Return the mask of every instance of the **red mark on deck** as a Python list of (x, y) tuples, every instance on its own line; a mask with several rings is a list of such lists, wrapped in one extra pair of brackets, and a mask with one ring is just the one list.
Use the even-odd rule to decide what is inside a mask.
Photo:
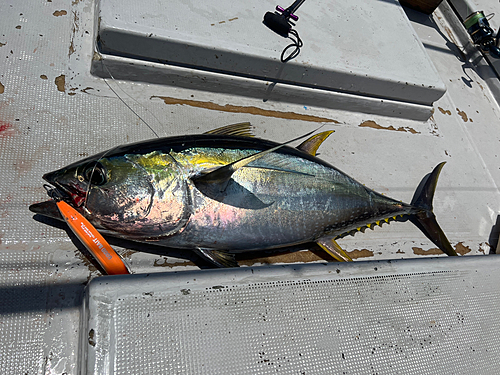
[(11, 124), (7, 122), (0, 120), (0, 136), (4, 136), (8, 135), (12, 132), (13, 128)]

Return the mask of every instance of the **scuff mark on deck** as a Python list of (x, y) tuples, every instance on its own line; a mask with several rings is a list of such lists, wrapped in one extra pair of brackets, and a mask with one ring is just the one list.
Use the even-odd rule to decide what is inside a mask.
[[(168, 261), (166, 257), (164, 257), (159, 259), (155, 259), (153, 265), (155, 267), (165, 267), (172, 268), (178, 266), (196, 266), (193, 262), (189, 261), (182, 262), (172, 262), (174, 263), (168, 262)], [(163, 262), (160, 261), (163, 260)]]
[(76, 50), (74, 45), (74, 41), (76, 33), (79, 29), (79, 18), (76, 11), (73, 11), (72, 33), (71, 36), (69, 49), (68, 56), (69, 58)]
[(162, 99), (166, 105), (183, 105), (211, 110), (235, 113), (243, 113), (283, 119), (307, 121), (312, 122), (327, 122), (340, 123), (333, 119), (310, 115), (306, 115), (293, 112), (284, 112), (272, 110), (268, 110), (252, 106), (238, 106), (229, 104), (221, 105), (210, 102), (173, 98), (174, 97), (152, 96), (151, 99), (156, 98)]

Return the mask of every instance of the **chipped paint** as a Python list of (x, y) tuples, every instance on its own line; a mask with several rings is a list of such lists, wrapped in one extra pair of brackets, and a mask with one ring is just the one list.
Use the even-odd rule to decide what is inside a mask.
[[(442, 255), (443, 253), (440, 249), (436, 248), (432, 248), (427, 250), (417, 247), (412, 247), (413, 251), (415, 255)], [(463, 242), (460, 242), (455, 245), (455, 250), (457, 254), (464, 255), (472, 251), (471, 250), (468, 246), (464, 246)]]
[(376, 123), (376, 122), (372, 120), (368, 120), (363, 122), (358, 126), (361, 127), (367, 127), (375, 129), (389, 130), (393, 131), (408, 132), (412, 134), (419, 134), (421, 133), (412, 128), (408, 127), (402, 127), (396, 128), (392, 126), (392, 125), (388, 127), (384, 127)]
[(467, 253), (471, 252), (471, 249), (467, 246), (464, 245), (463, 242), (459, 242), (455, 247), (455, 250), (458, 254), (463, 255), (467, 254)]
[(45, 75), (43, 74), (39, 76), (41, 77), (40, 78), (44, 80), (47, 80), (49, 78)]
[(55, 78), (55, 83), (57, 87), (58, 91), (63, 92), (65, 92), (65, 75), (63, 74)]
[(6, 45), (8, 43), (1, 43), (0, 41), (0, 47), (2, 47)]
[(65, 10), (61, 10), (59, 11), (54, 11), (53, 15), (57, 17), (58, 17), (62, 16), (67, 15), (67, 11)]
[(459, 110), (459, 108), (456, 108), (458, 115), (460, 115), (463, 121), (465, 122), (469, 121), (468, 120), (467, 114), (463, 111)]
[(0, 81), (0, 94), (3, 94), (4, 92), (5, 87)]
[(328, 122), (339, 123), (338, 121), (328, 118), (316, 116), (300, 114), (293, 112), (284, 112), (272, 110), (268, 110), (251, 106), (238, 106), (229, 104), (223, 105), (216, 104), (212, 102), (208, 102), (175, 98), (171, 97), (157, 96), (152, 96), (151, 99), (156, 98), (162, 99), (166, 105), (184, 105), (199, 108), (224, 112), (239, 113), (244, 113), (262, 116), (269, 117), (293, 120), (298, 120), (312, 122)]
[(360, 249), (362, 250), (354, 249), (356, 250), (349, 251), (347, 252), (352, 259), (370, 257), (374, 256), (374, 252), (370, 250), (366, 249)]
[(446, 110), (440, 107), (438, 107), (439, 111), (443, 114), (451, 115), (451, 111), (450, 110)]
[(418, 247), (412, 247), (412, 249), (415, 255), (441, 255), (444, 253), (438, 248), (433, 248), (426, 250), (423, 249)]

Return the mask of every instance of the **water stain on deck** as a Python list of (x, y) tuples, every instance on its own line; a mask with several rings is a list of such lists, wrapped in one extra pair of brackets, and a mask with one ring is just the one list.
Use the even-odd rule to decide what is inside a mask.
[(299, 114), (294, 112), (284, 112), (272, 110), (268, 110), (251, 106), (238, 106), (229, 104), (221, 105), (210, 102), (191, 100), (160, 96), (152, 96), (151, 99), (156, 98), (162, 99), (166, 105), (183, 105), (211, 110), (235, 113), (244, 113), (269, 117), (293, 120), (298, 120), (312, 122), (328, 122), (339, 123), (338, 121), (328, 118), (310, 115)]
[(420, 132), (419, 132), (414, 129), (410, 127), (402, 127), (396, 128), (392, 125), (387, 127), (382, 126), (376, 123), (376, 122), (372, 120), (368, 120), (363, 122), (358, 126), (361, 127), (367, 127), (375, 129), (387, 130), (404, 132), (408, 132), (412, 134), (420, 134)]

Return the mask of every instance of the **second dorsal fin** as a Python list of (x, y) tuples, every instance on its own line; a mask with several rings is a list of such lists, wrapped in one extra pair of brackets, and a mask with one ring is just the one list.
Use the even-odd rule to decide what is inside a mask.
[(303, 142), (298, 146), (296, 148), (309, 154), (316, 157), (316, 153), (321, 144), (335, 131), (333, 130), (329, 131), (327, 131), (316, 134), (312, 136)]
[(242, 136), (245, 137), (253, 137), (255, 136), (253, 132), (253, 126), (248, 122), (238, 123), (224, 126), (206, 132), (203, 134), (222, 135)]

